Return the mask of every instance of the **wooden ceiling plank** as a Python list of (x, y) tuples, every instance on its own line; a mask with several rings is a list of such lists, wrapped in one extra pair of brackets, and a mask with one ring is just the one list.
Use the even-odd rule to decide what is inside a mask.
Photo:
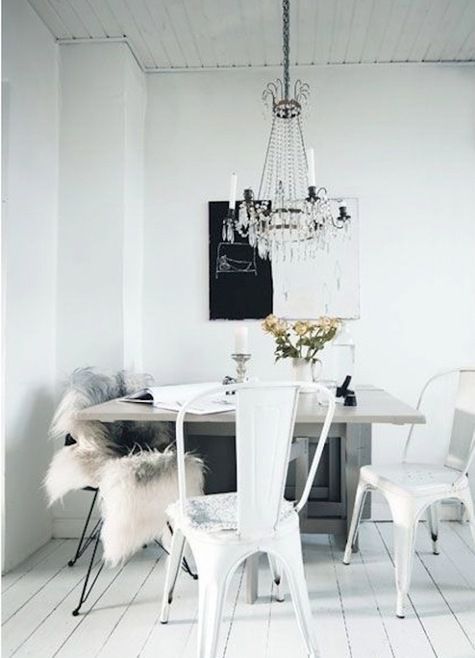
[(389, 20), (383, 41), (382, 41), (378, 52), (376, 58), (378, 62), (391, 62), (393, 59), (393, 54), (406, 27), (408, 18), (411, 8), (415, 0), (393, 0), (390, 20)]
[(88, 0), (88, 1), (100, 22), (107, 37), (121, 37), (123, 34), (121, 27), (112, 12), (108, 4), (103, 0)]
[(473, 0), (451, 0), (448, 5), (441, 20), (438, 25), (437, 30), (433, 33), (432, 38), (423, 57), (423, 61), (441, 61), (443, 53), (450, 39), (453, 32), (457, 26), (464, 12), (468, 2)]
[(180, 50), (183, 54), (184, 59), (187, 67), (202, 67), (203, 64), (200, 53), (197, 47), (196, 40), (183, 3), (181, 0), (165, 0), (166, 10), (170, 19), (174, 35)]
[(69, 0), (48, 0), (49, 3), (55, 11), (57, 13), (72, 35), (72, 38), (89, 38), (92, 36), (88, 31), (84, 23), (73, 7)]
[(317, 0), (318, 6), (317, 11), (313, 61), (316, 64), (324, 64), (329, 63), (334, 22), (336, 18), (336, 3), (332, 0)]
[(395, 62), (402, 62), (409, 61), (413, 46), (416, 41), (429, 12), (433, 0), (418, 0), (411, 3), (411, 6), (408, 12), (398, 40), (393, 50), (391, 60)]
[(429, 47), (434, 35), (440, 29), (444, 17), (451, 0), (431, 0), (427, 14), (424, 19), (419, 32), (416, 37), (408, 56), (408, 60), (414, 62), (422, 62)]
[(371, 17), (374, 7), (375, 0), (356, 0), (354, 16), (344, 59), (345, 63), (356, 63), (360, 62), (370, 23)]
[(472, 26), (473, 28), (472, 32), (470, 33), (457, 54), (456, 59), (458, 61), (475, 61), (475, 27)]
[(48, 0), (28, 0), (33, 9), (45, 24), (56, 39), (70, 39), (73, 35), (69, 28), (64, 22), (61, 17), (49, 3)]
[(214, 44), (217, 68), (222, 67), (229, 67), (235, 65), (235, 46), (233, 42), (234, 35), (228, 40), (228, 29), (223, 7), (218, 0), (202, 0), (202, 8), (208, 22), (208, 32)]
[(138, 17), (140, 28), (144, 33), (144, 37), (154, 55), (155, 60), (168, 63), (161, 66), (175, 67), (179, 68), (186, 67), (186, 59), (177, 40), (174, 29), (164, 3), (146, 0), (138, 0), (137, 5), (141, 8)]
[(182, 0), (184, 9), (188, 23), (194, 34), (195, 46), (199, 54), (199, 57), (204, 67), (216, 67), (218, 62), (216, 54), (214, 37), (210, 34), (209, 27), (209, 20), (204, 10), (203, 3), (196, 0)]
[(222, 11), (222, 19), (224, 27), (224, 34), (227, 39), (232, 61), (232, 66), (248, 66), (250, 60), (249, 47), (244, 26), (242, 17), (241, 6), (238, 0), (220, 0), (219, 4)]
[(475, 2), (471, 0), (466, 6), (464, 11), (454, 30), (452, 32), (442, 52), (441, 57), (442, 61), (453, 61), (463, 59), (461, 55), (464, 51), (465, 46), (470, 39), (475, 29)]
[(338, 0), (331, 45), (330, 50), (330, 63), (344, 63), (349, 41), (354, 18), (355, 6), (354, 0)]
[(290, 65), (295, 65), (300, 62), (299, 55), (299, 32), (300, 10), (300, 4), (299, 0), (289, 1), (290, 40), (291, 39)]
[(134, 2), (134, 10), (132, 11), (126, 0), (106, 0), (116, 20), (120, 26), (122, 32), (130, 41), (141, 62), (144, 69), (155, 69), (160, 64), (160, 60), (155, 58), (151, 51), (150, 47), (146, 40), (143, 30), (137, 21), (137, 10), (138, 3)]
[(69, 0), (74, 10), (84, 24), (90, 36), (94, 38), (105, 38), (107, 35), (97, 15), (88, 0)]
[[(264, 36), (266, 55), (266, 64), (272, 66), (280, 66), (282, 63), (282, 9), (281, 2), (274, 0), (261, 0), (263, 8), (264, 26)], [(292, 61), (295, 47), (294, 33), (293, 32), (295, 25), (291, 25), (290, 57)]]
[(265, 55), (263, 43), (262, 26), (262, 16), (261, 7), (259, 2), (249, 2), (249, 0), (238, 0), (239, 4), (241, 20), (246, 37), (249, 65), (263, 65), (265, 62)]
[(373, 63), (377, 61), (378, 53), (385, 38), (392, 11), (392, 0), (376, 0), (371, 16), (366, 37), (366, 41), (364, 45), (360, 61), (363, 63)]
[(263, 2), (258, 3), (259, 9), (260, 19), (261, 42), (263, 59), (262, 62), (264, 66), (267, 66), (269, 62), (269, 53), (267, 52), (267, 48), (265, 35), (266, 31), (266, 25), (264, 9)]
[(296, 54), (296, 60), (300, 64), (312, 64), (313, 60), (315, 36), (315, 31), (317, 8), (317, 4), (316, 0), (294, 0), (298, 6), (297, 19), (295, 24), (292, 28), (294, 39)]

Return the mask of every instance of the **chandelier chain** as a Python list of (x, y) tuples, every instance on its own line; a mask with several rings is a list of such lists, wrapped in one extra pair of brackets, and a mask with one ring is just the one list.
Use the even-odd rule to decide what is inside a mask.
[(290, 60), (290, 15), (289, 17), (290, 0), (283, 0), (283, 70), (284, 96), (285, 100), (289, 100), (290, 74), (289, 70)]

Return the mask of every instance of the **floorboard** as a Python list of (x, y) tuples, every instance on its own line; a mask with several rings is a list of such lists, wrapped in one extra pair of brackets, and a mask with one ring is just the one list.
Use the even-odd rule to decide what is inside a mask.
[[(335, 574), (341, 594), (342, 606), (345, 611), (346, 624), (350, 641), (351, 657), (356, 658), (366, 658), (368, 654), (368, 636), (371, 636), (372, 655), (382, 658), (393, 658), (394, 656), (385, 625), (375, 601), (374, 594), (363, 565), (360, 553), (354, 553), (351, 566), (344, 565), (341, 560), (341, 551), (336, 550), (334, 540), (330, 539), (330, 547), (334, 561)], [(363, 545), (364, 527), (361, 532)]]
[[(475, 657), (475, 652), (471, 643), (434, 581), (424, 563), (422, 555), (431, 553), (431, 544), (424, 524), (420, 524), (419, 530), (417, 534), (417, 550), (413, 565), (410, 599), (414, 612), (421, 622), (438, 658), (471, 658)], [(388, 549), (392, 554), (392, 524), (378, 524), (378, 528)]]
[(120, 622), (115, 625), (97, 655), (101, 658), (115, 658), (130, 649), (130, 655), (138, 654), (147, 642), (151, 630), (158, 621), (158, 617), (160, 610), (160, 597), (163, 590), (165, 574), (166, 558), (163, 554), (152, 562), (150, 571), (146, 574), (140, 587), (120, 618)]
[(81, 622), (59, 650), (54, 655), (60, 658), (83, 658), (99, 655), (116, 628), (121, 622), (124, 615), (153, 569), (157, 560), (161, 557), (161, 550), (157, 546), (153, 546), (139, 552), (122, 568), (116, 569), (117, 574), (104, 594), (95, 604), (91, 613), (83, 615)]
[(56, 655), (73, 635), (76, 630), (90, 612), (94, 611), (111, 584), (119, 573), (120, 569), (103, 570), (97, 582), (97, 587), (92, 591), (89, 599), (84, 603), (80, 616), (74, 617), (71, 611), (77, 607), (87, 566), (79, 563), (69, 570), (76, 572), (77, 580), (75, 585), (64, 599), (56, 606), (49, 613), (19, 647), (13, 655), (17, 658), (50, 658)]
[[(412, 584), (406, 619), (395, 618), (395, 590), (392, 557), (392, 525), (388, 523), (364, 523), (360, 533), (360, 551), (354, 555), (350, 566), (342, 565), (342, 550), (332, 538), (325, 536), (304, 536), (303, 549), (306, 576), (319, 646), (324, 658), (475, 658), (475, 549), (468, 526), (455, 522), (441, 523), (439, 556), (433, 556), (425, 524), (421, 524), (417, 539)], [(141, 551), (121, 568), (104, 569), (81, 615), (75, 618), (70, 614), (77, 603), (87, 564), (87, 554), (72, 568), (66, 567), (75, 547), (75, 542), (54, 540), (43, 547), (25, 562), (3, 578), (3, 657), (23, 658), (196, 658), (198, 583), (180, 571), (168, 625), (158, 623), (166, 563), (165, 555), (155, 545)], [(220, 636), (218, 655), (222, 658), (305, 658), (306, 654), (284, 577), (285, 602), (276, 602), (266, 557), (261, 556), (259, 598), (253, 607), (245, 602), (245, 579), (242, 567), (237, 571), (230, 584)]]
[(336, 562), (339, 558), (330, 544), (330, 538), (324, 535), (318, 535), (305, 538), (303, 548), (306, 577), (309, 585), (309, 593), (316, 626), (318, 644), (323, 656), (330, 658), (348, 658), (352, 657), (346, 614), (343, 604), (340, 587), (336, 577)]
[(372, 590), (375, 606), (384, 625), (390, 645), (396, 657), (415, 656), (419, 658), (434, 658), (436, 655), (423, 626), (411, 606), (409, 606), (404, 620), (398, 619), (395, 615), (395, 607), (396, 601), (393, 566), (388, 552), (380, 534), (375, 524), (370, 523), (362, 525), (361, 531), (361, 561), (351, 567), (364, 569)]
[[(236, 591), (234, 615), (225, 637), (225, 642), (220, 655), (229, 658), (239, 658), (243, 656), (258, 655), (267, 658), (266, 649), (268, 642), (269, 621), (271, 606), (271, 592), (272, 588), (270, 572), (266, 556), (261, 554), (259, 562), (259, 584), (258, 599), (252, 607), (246, 603), (246, 595), (245, 576), (243, 572), (236, 574), (240, 579), (241, 587)], [(300, 658), (298, 652), (294, 658)]]
[(41, 569), (40, 564), (51, 554), (58, 550), (67, 540), (60, 539), (62, 540), (52, 540), (44, 545), (20, 565), (2, 576), (2, 590), (3, 594), (23, 577), (34, 569), (39, 570)]

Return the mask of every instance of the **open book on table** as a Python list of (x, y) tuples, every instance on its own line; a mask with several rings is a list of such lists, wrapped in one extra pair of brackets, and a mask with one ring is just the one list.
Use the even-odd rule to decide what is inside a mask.
[[(136, 402), (155, 405), (155, 407), (176, 412), (180, 411), (184, 403), (193, 397), (214, 387), (218, 387), (220, 382), (209, 382), (196, 384), (166, 386), (148, 387), (121, 399), (125, 402)], [(204, 415), (227, 412), (233, 410), (235, 406), (231, 397), (218, 393), (197, 401), (197, 403), (188, 408), (188, 413), (199, 415)]]

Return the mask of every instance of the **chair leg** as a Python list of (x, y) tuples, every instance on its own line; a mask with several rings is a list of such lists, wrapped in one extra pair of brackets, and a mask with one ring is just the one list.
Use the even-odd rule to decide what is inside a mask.
[(95, 558), (100, 540), (100, 533), (102, 525), (100, 521), (96, 527), (95, 534), (90, 536), (92, 537), (91, 541), (94, 541), (94, 547), (91, 556), (80, 597), (77, 607), (72, 612), (72, 616), (78, 616), (81, 608), (89, 596), (104, 566), (104, 562), (102, 561), (90, 585), (89, 582), (94, 565)]
[(438, 510), (438, 503), (434, 503), (427, 508), (428, 524), (432, 542), (432, 549), (434, 555), (439, 555), (438, 542), (439, 527)]
[(269, 553), (268, 555), (268, 559), (273, 581), (275, 585), (275, 597), (278, 602), (283, 602), (285, 599), (284, 595), (282, 591), (282, 569), (277, 559)]
[(163, 625), (168, 622), (170, 608), (173, 598), (173, 594), (182, 560), (185, 543), (185, 538), (182, 532), (177, 528), (173, 534), (170, 552), (167, 562), (167, 569), (163, 595), (160, 621)]
[(350, 529), (347, 540), (342, 564), (349, 565), (354, 544), (356, 539), (365, 499), (369, 489), (368, 485), (365, 484), (360, 481), (357, 488)]
[(87, 539), (85, 539), (87, 531), (90, 521), (96, 502), (98, 495), (98, 490), (95, 490), (93, 498), (88, 512), (82, 532), (79, 540), (74, 558), (68, 562), (68, 566), (72, 568), (76, 562), (83, 554), (87, 549), (90, 544), (94, 539), (95, 533), (97, 529), (97, 524)]
[[(193, 571), (185, 555), (183, 556), (181, 567), (192, 579), (197, 580), (199, 575)], [(154, 539), (154, 543), (168, 556), (170, 552), (159, 539)], [(146, 549), (146, 546), (142, 547)]]
[(405, 608), (406, 598), (409, 591), (412, 569), (415, 546), (415, 538), (417, 518), (418, 518), (416, 509), (412, 501), (406, 502), (399, 497), (392, 499), (387, 498), (390, 505), (393, 518), (394, 548), (395, 576), (397, 595), (396, 612), (396, 616), (400, 618), (405, 618)]
[(225, 599), (229, 581), (236, 568), (246, 556), (241, 546), (218, 546), (194, 540), (190, 540), (191, 548), (196, 561), (199, 577), (199, 594), (197, 658), (216, 658), (219, 634)]
[(471, 532), (474, 544), (475, 544), (475, 512), (474, 505), (471, 493), (468, 485), (459, 495), (459, 497), (462, 502), (464, 506), (465, 514), (470, 525)]
[(205, 578), (199, 580), (199, 607), (198, 630), (198, 658), (216, 658), (220, 626), (223, 612), (226, 589), (226, 582), (224, 578), (220, 577), (216, 577), (211, 581)]
[(297, 531), (284, 536), (275, 546), (275, 554), (283, 563), (298, 624), (309, 658), (317, 658), (319, 654), (316, 641), (314, 629), (314, 621), (312, 616), (306, 580), (304, 572), (300, 533)]

